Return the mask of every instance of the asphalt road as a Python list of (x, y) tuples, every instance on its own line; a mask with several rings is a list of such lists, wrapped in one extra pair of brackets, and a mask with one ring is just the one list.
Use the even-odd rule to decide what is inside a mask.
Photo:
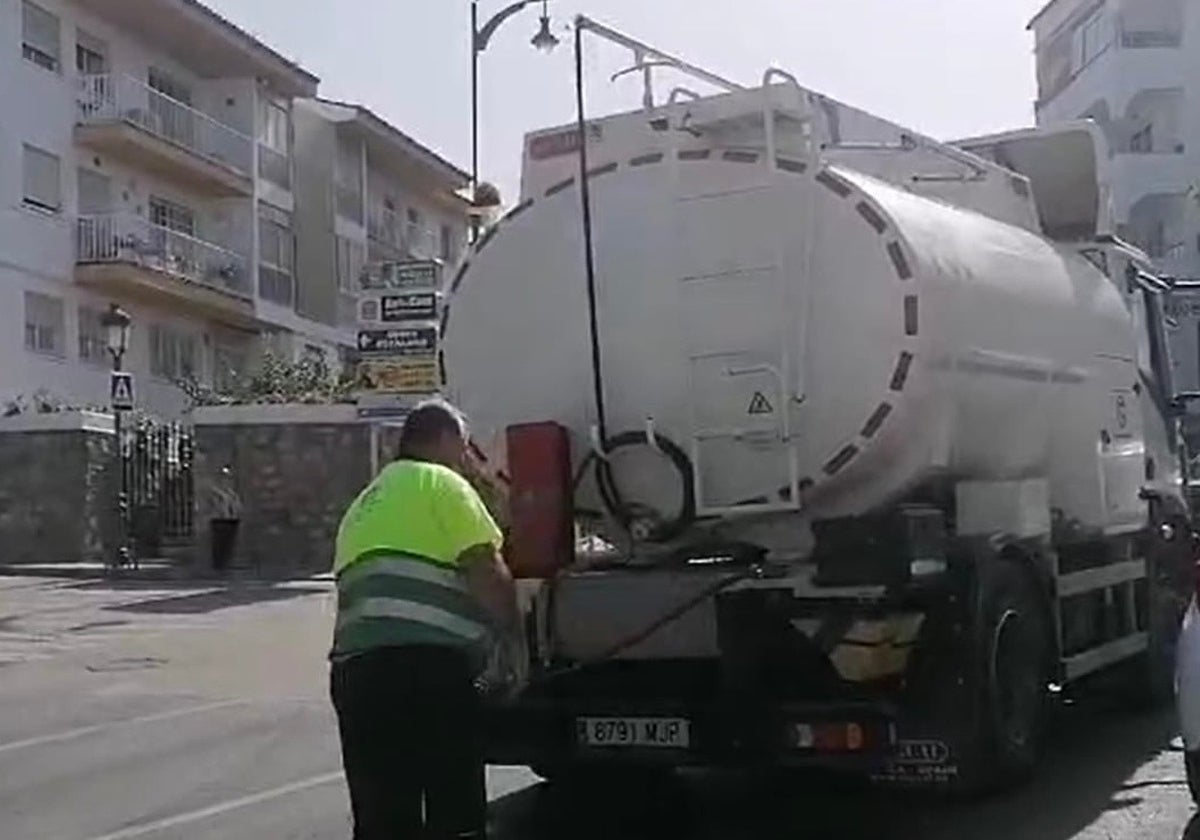
[[(0, 577), (0, 839), (5, 840), (85, 840), (263, 838), (330, 840), (349, 837), (349, 821), (332, 717), (326, 701), (324, 653), (331, 620), (328, 587), (318, 584), (221, 588), (199, 585), (73, 581)], [(1177, 840), (1192, 816), (1170, 714), (1132, 717), (1084, 702), (1058, 711), (1050, 754), (1035, 784), (1003, 797), (970, 804), (881, 791), (824, 778), (756, 779), (724, 775), (688, 775), (651, 788), (565, 792), (543, 785), (525, 768), (491, 768), (488, 785), (495, 836), (502, 840), (566, 838), (832, 838), (1094, 840)]]

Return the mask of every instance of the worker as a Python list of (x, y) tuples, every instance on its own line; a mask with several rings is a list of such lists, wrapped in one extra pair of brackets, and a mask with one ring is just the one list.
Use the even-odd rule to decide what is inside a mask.
[(447, 402), (435, 401), (417, 406), (407, 417), (400, 436), (398, 458), (382, 470), (349, 506), (337, 534), (334, 568), (337, 591), (337, 616), (331, 660), (331, 696), (337, 715), (354, 823), (354, 840), (393, 840), (397, 838), (482, 838), (486, 831), (481, 706), (475, 683), (499, 640), (509, 650), (519, 647), (520, 623), (513, 580), (501, 557), (502, 534), (480, 497), (466, 479), (467, 435), (464, 416)]

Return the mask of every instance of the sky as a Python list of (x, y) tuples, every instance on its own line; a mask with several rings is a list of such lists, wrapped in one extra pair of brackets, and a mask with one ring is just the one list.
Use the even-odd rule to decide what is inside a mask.
[[(537, 29), (540, 2), (504, 23), (481, 60), (481, 178), (498, 184), (508, 205), (518, 192), (522, 138), (528, 131), (572, 122), (575, 113), (570, 21), (578, 12), (737, 82), (755, 85), (769, 65), (787, 69), (808, 87), (930, 135), (948, 140), (1030, 125), (1035, 92), (1032, 36), (1024, 27), (1046, 0), (550, 0), (549, 7), (561, 45), (550, 57), (535, 51), (528, 42)], [(359, 102), (466, 170), (470, 163), (470, 63), (469, 0), (205, 0), (213, 8), (321, 78), (323, 97)], [(591, 42), (585, 52), (591, 72), (587, 89), (589, 115), (628, 110), (641, 104), (632, 76), (612, 85), (607, 76), (630, 63), (618, 47)], [(508, 0), (480, 0), (481, 20), (506, 6)]]

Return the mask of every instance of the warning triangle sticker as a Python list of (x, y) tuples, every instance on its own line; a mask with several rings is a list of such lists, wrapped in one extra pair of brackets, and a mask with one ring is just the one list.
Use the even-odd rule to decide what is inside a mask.
[(764, 394), (760, 391), (755, 393), (750, 403), (748, 410), (748, 415), (765, 415), (774, 413), (774, 408)]

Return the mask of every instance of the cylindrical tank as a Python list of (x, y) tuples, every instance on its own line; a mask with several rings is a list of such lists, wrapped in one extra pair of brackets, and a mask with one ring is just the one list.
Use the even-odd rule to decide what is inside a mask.
[[(705, 152), (655, 153), (599, 165), (591, 178), (598, 328), (607, 435), (650, 429), (673, 442), (691, 459), (699, 517), (727, 518), (754, 509), (787, 518), (791, 486), (801, 487), (804, 515), (816, 519), (869, 513), (938, 473), (964, 480), (1049, 479), (1052, 502), (1070, 515), (1094, 518), (1081, 483), (1096, 478), (1098, 425), (1088, 419), (1104, 411), (1112, 384), (1133, 385), (1136, 348), (1129, 314), (1114, 283), (1085, 259), (1032, 233), (840, 167), (786, 159), (769, 168), (756, 152), (714, 149)], [(468, 412), (476, 440), (500, 460), (505, 429), (512, 424), (553, 420), (571, 430), (576, 464), (587, 455), (596, 416), (578, 183), (573, 178), (520, 205), (492, 230), (453, 282), (443, 336), (448, 394)], [(680, 482), (673, 463), (644, 445), (612, 455), (612, 474), (623, 495), (665, 515), (680, 507)], [(577, 505), (598, 508), (594, 483), (581, 484)]]

